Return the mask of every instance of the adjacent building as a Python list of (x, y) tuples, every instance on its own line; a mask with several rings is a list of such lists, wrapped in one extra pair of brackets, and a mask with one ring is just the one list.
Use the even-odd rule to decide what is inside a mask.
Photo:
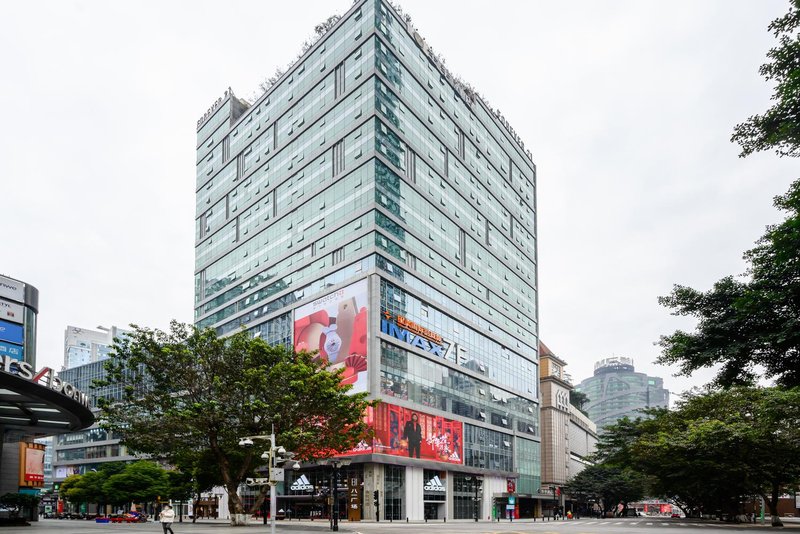
[[(338, 493), (342, 517), (402, 520), (487, 517), (497, 513), (531, 517), (540, 507), (541, 468), (536, 239), (536, 167), (514, 129), (466, 84), (450, 73), (406, 18), (383, 0), (359, 0), (254, 103), (245, 102), (228, 90), (197, 123), (195, 323), (227, 335), (243, 327), (270, 342), (318, 352), (334, 367), (343, 369), (347, 383), (384, 401), (369, 415), (376, 437), (352, 450)], [(301, 518), (320, 514), (330, 475), (324, 468), (307, 466), (299, 472), (288, 471), (278, 494), (278, 508)]]
[(585, 408), (590, 418), (602, 433), (602, 428), (626, 416), (632, 419), (643, 416), (641, 409), (669, 406), (669, 391), (664, 388), (662, 378), (635, 372), (633, 359), (615, 356), (601, 360), (595, 364), (594, 375), (582, 381), (575, 389), (585, 394), (589, 398)]
[(36, 368), (36, 321), (38, 313), (38, 290), (28, 283), (0, 275), (0, 431), (2, 435), (0, 442), (0, 495), (8, 493), (25, 493), (38, 494), (45, 484), (46, 466), (46, 446), (38, 440), (44, 437), (62, 432), (75, 431), (89, 427), (94, 421), (88, 396), (74, 384), (57, 376), (51, 368)]
[(540, 368), (540, 384), (542, 395), (541, 417), (542, 439), (542, 474), (540, 494), (548, 497), (542, 506), (544, 515), (553, 515), (555, 508), (564, 506), (568, 497), (559, 490), (573, 477), (590, 464), (588, 457), (595, 451), (597, 442), (597, 433), (595, 424), (584, 414), (570, 403), (571, 379), (565, 371), (567, 362), (557, 356), (543, 343), (539, 340)]
[[(123, 337), (126, 331), (114, 326), (107, 328), (98, 326), (96, 330), (68, 325), (64, 335), (64, 365), (58, 376), (63, 380), (67, 381), (88, 392), (92, 405), (96, 407), (98, 397), (113, 399), (122, 399), (122, 385), (116, 384), (99, 388), (92, 387), (95, 380), (103, 380), (106, 376), (105, 365), (115, 338)], [(104, 463), (116, 461), (128, 461), (136, 459), (120, 441), (120, 437), (100, 428), (95, 424), (89, 428), (78, 431), (59, 434), (53, 438), (54, 449), (52, 465), (54, 483), (58, 484), (70, 475), (81, 474), (97, 468)]]

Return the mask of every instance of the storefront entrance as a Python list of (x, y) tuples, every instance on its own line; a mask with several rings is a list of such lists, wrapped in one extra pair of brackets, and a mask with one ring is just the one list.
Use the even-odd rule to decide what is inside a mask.
[(440, 508), (442, 511), (442, 518), (443, 516), (444, 503), (430, 502), (426, 502), (424, 505), (424, 510), (425, 518), (429, 520), (435, 520), (440, 518)]

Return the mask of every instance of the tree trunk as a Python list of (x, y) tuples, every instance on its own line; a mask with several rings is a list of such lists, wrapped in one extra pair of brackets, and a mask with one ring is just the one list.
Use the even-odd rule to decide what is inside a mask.
[(780, 491), (780, 486), (777, 484), (773, 484), (772, 491), (768, 504), (770, 510), (771, 518), (771, 525), (774, 527), (782, 527), (784, 526), (778, 514), (778, 506)]
[(248, 524), (249, 514), (246, 513), (244, 509), (241, 497), (237, 494), (238, 484), (226, 484), (226, 488), (228, 492), (228, 500), (230, 515), (230, 526), (247, 526)]

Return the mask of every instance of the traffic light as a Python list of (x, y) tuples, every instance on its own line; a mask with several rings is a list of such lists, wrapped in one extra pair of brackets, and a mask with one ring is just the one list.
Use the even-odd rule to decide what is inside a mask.
[(560, 496), (561, 494), (561, 489), (560, 487), (556, 487), (555, 490), (555, 494), (556, 496)]
[(375, 514), (376, 521), (380, 521), (380, 505), (379, 492), (378, 490), (374, 490), (373, 495), (375, 508), (376, 510), (376, 516)]
[(379, 490), (375, 490), (373, 493), (374, 504), (377, 506), (379, 505)]

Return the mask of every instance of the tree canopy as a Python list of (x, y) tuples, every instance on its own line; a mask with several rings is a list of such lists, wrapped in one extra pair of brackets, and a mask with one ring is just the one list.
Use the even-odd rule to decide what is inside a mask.
[(674, 315), (691, 316), (698, 320), (696, 330), (690, 333), (679, 330), (668, 336), (662, 336), (659, 343), (663, 349), (658, 361), (667, 364), (679, 364), (681, 374), (689, 376), (694, 370), (721, 365), (714, 382), (723, 387), (753, 383), (761, 373), (787, 387), (800, 385), (800, 181), (796, 181), (786, 194), (775, 199), (775, 207), (788, 212), (784, 222), (770, 227), (754, 248), (744, 255), (750, 267), (743, 278), (726, 277), (714, 284), (713, 288), (705, 292), (677, 285), (669, 296), (659, 297), (659, 303), (673, 310)]
[[(274, 347), (244, 331), (222, 339), (211, 329), (200, 330), (194, 326), (173, 322), (168, 332), (133, 326), (133, 330), (123, 339), (116, 341), (112, 358), (107, 361), (110, 382), (124, 385), (123, 400), (102, 402), (101, 426), (123, 436), (121, 441), (134, 451), (166, 459), (176, 464), (197, 463), (200, 458), (211, 458), (228, 493), (233, 523), (239, 523), (244, 514), (242, 502), (237, 493), (238, 486), (262, 463), (260, 456), (264, 448), (243, 449), (237, 445), (241, 437), (268, 434), (274, 429), (278, 444), (296, 453), (298, 459), (311, 459), (349, 450), (370, 433), (363, 414), (370, 404), (365, 393), (350, 394), (350, 386), (341, 384), (341, 371), (329, 372), (324, 361), (307, 352), (295, 353), (281, 346)], [(136, 373), (142, 378), (138, 384), (131, 384), (128, 377)]]
[[(694, 317), (698, 322), (695, 332), (677, 331), (660, 339), (662, 350), (659, 363), (680, 365), (680, 374), (687, 375), (698, 369), (719, 365), (720, 369), (714, 380), (714, 384), (725, 387), (752, 383), (762, 374), (787, 387), (800, 386), (800, 179), (790, 186), (787, 193), (774, 199), (774, 206), (785, 213), (785, 221), (769, 227), (753, 248), (743, 255), (749, 267), (742, 277), (724, 277), (706, 292), (676, 284), (671, 294), (660, 298), (659, 303), (673, 310), (674, 315)], [(742, 145), (742, 156), (773, 147), (780, 156), (800, 157), (800, 4), (800, 0), (791, 0), (788, 14), (770, 23), (769, 28), (779, 40), (767, 55), (770, 61), (761, 67), (761, 72), (767, 79), (775, 82), (774, 106), (761, 116), (756, 115), (736, 127), (732, 140)]]
[(779, 495), (794, 489), (800, 477), (800, 389), (735, 387), (725, 390), (710, 390), (693, 394), (678, 403), (675, 410), (651, 410), (652, 418), (633, 421), (624, 419), (609, 427), (598, 445), (598, 456), (601, 466), (626, 466), (646, 476), (649, 483), (648, 494), (668, 497), (688, 515), (707, 513), (741, 514), (741, 502), (754, 495), (764, 496), (773, 516), (773, 524), (778, 524), (777, 507)]
[(800, 86), (800, 35), (797, 31), (800, 26), (800, 0), (791, 0), (789, 13), (771, 22), (769, 29), (778, 40), (778, 44), (769, 51), (767, 55), (769, 62), (761, 66), (760, 73), (769, 81), (774, 82), (775, 87), (772, 100), (776, 103), (762, 115), (751, 116), (747, 121), (736, 126), (731, 140), (740, 144), (742, 151), (740, 156), (744, 157), (758, 151), (774, 149), (778, 155), (796, 157), (800, 155)]
[(153, 502), (158, 498), (180, 500), (188, 496), (187, 479), (191, 484), (191, 476), (176, 470), (166, 470), (154, 462), (145, 460), (128, 463), (115, 462), (102, 465), (96, 470), (89, 471), (82, 475), (71, 475), (61, 485), (60, 492), (71, 502), (82, 502), (121, 505), (129, 503), (137, 503)]

